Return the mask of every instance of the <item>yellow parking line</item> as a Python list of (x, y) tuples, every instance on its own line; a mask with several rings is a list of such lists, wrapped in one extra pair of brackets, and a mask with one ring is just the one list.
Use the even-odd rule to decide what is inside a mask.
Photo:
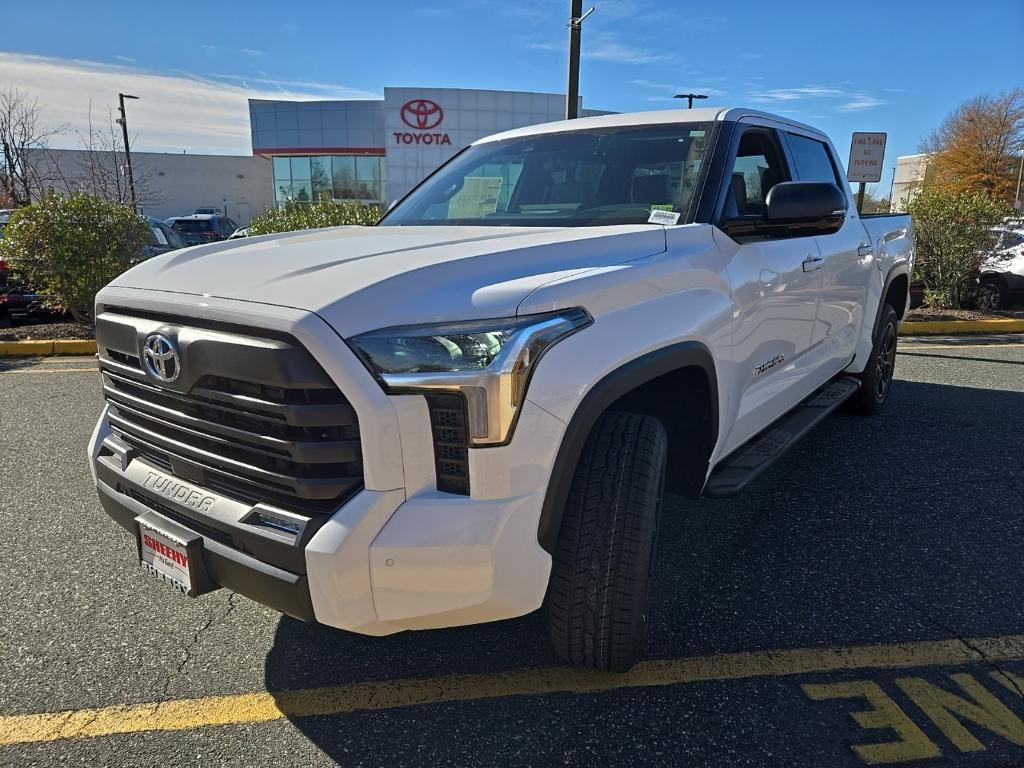
[(103, 736), (144, 731), (174, 731), (221, 725), (264, 722), (290, 717), (304, 717), (503, 697), (567, 693), (590, 693), (618, 689), (867, 669), (961, 665), (985, 660), (991, 663), (1024, 660), (1024, 634), (966, 640), (921, 641), (898, 644), (731, 653), (641, 663), (626, 675), (602, 674), (566, 668), (545, 668), (472, 675), (454, 675), (423, 679), (384, 680), (274, 693), (260, 692), (78, 710), (0, 717), (0, 745)]

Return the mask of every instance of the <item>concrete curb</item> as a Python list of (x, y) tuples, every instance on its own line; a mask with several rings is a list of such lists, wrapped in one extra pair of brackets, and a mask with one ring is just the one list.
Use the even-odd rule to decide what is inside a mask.
[(7, 356), (43, 356), (66, 355), (94, 355), (97, 351), (96, 341), (92, 340), (26, 340), (22, 341), (0, 341), (0, 357)]
[(930, 321), (914, 321), (901, 323), (900, 336), (946, 335), (967, 334), (989, 334), (1024, 333), (1024, 319), (1002, 318), (998, 319), (978, 320)]

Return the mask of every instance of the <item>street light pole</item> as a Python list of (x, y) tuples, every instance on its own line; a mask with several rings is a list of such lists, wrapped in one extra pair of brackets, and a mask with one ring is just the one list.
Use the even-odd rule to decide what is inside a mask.
[(568, 74), (568, 84), (566, 100), (566, 119), (574, 119), (578, 117), (580, 55), (582, 23), (596, 9), (592, 7), (584, 14), (582, 10), (582, 0), (570, 0), (569, 39)]
[(685, 94), (678, 94), (673, 97), (681, 99), (684, 98), (688, 100), (688, 104), (687, 109), (693, 109), (693, 102), (695, 99), (700, 100), (707, 99), (709, 96), (702, 94), (689, 93)]
[(894, 186), (895, 174), (897, 169), (895, 165), (892, 168), (892, 176), (890, 186), (888, 201), (888, 212), (892, 213), (893, 209), (893, 198)]
[(132, 169), (127, 125), (125, 107), (124, 103), (125, 99), (138, 99), (139, 97), (127, 94), (119, 93), (119, 106), (120, 118), (116, 121), (122, 126), (124, 148), (125, 152), (127, 171), (133, 211), (137, 211), (136, 193), (135, 189)]

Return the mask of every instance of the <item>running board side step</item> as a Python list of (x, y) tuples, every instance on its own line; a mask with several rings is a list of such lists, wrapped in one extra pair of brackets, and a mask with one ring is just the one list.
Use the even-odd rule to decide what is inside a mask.
[(716, 465), (705, 486), (703, 496), (714, 498), (723, 498), (737, 495), (812, 429), (858, 391), (860, 380), (847, 376), (841, 376), (821, 387), (798, 405)]

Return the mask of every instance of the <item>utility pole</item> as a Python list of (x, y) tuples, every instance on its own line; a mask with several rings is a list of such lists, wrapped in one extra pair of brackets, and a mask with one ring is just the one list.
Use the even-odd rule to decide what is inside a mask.
[(139, 97), (127, 94), (119, 93), (119, 106), (120, 118), (116, 121), (122, 126), (124, 148), (125, 153), (128, 179), (132, 202), (132, 207), (133, 211), (137, 211), (136, 193), (134, 183), (131, 161), (127, 123), (124, 103), (125, 99), (138, 99)]
[(672, 98), (677, 98), (682, 99), (684, 98), (688, 100), (688, 104), (687, 109), (693, 109), (693, 100), (700, 100), (707, 99), (709, 96), (702, 94), (688, 93), (686, 94), (677, 94)]
[(574, 119), (578, 117), (579, 97), (580, 41), (583, 21), (596, 9), (592, 7), (584, 14), (582, 10), (582, 0), (570, 0), (569, 39), (568, 74), (568, 84), (566, 100), (566, 119)]
[(897, 169), (895, 165), (892, 168), (892, 175), (888, 199), (888, 212), (892, 213), (893, 209), (893, 198), (894, 186), (895, 174)]

